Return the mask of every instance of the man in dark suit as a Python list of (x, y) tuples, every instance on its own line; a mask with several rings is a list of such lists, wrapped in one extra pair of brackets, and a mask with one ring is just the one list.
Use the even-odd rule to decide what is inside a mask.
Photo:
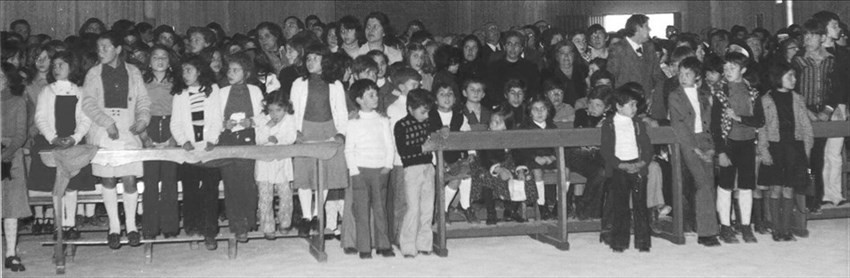
[(644, 97), (648, 102), (650, 107), (648, 112), (653, 119), (667, 119), (666, 109), (652, 109), (652, 102), (664, 102), (659, 97), (655, 97), (654, 87), (667, 78), (660, 67), (659, 58), (656, 56), (654, 46), (650, 40), (649, 34), (650, 30), (648, 23), (649, 18), (642, 14), (635, 14), (628, 19), (625, 28), (626, 38), (610, 46), (609, 50), (608, 71), (614, 75), (615, 87), (631, 82), (636, 82), (644, 88)]
[(505, 83), (511, 79), (518, 79), (523, 81), (527, 86), (527, 90), (525, 93), (526, 99), (540, 93), (540, 79), (537, 65), (521, 57), (525, 44), (525, 36), (517, 31), (507, 31), (504, 37), (505, 55), (501, 58), (493, 62), (488, 66), (487, 73), (487, 82), (486, 95), (482, 103), (488, 107), (492, 107), (503, 104), (505, 100)]
[(480, 49), (482, 59), (488, 63), (495, 61), (504, 56), (504, 52), (500, 42), (501, 34), (499, 28), (496, 24), (492, 22), (487, 22), (483, 27), (485, 34), (485, 39), (483, 43), (482, 49)]

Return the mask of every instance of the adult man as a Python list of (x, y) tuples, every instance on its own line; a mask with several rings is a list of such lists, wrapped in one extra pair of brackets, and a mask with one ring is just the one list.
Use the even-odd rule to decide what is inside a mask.
[(540, 80), (537, 65), (521, 57), (525, 44), (525, 36), (521, 33), (517, 31), (510, 31), (505, 34), (504, 44), (505, 48), (505, 56), (489, 64), (487, 76), (488, 82), (486, 96), (483, 103), (489, 107), (492, 107), (503, 103), (505, 99), (504, 85), (507, 80), (512, 79), (520, 79), (526, 83), (528, 87), (527, 97), (540, 93)]
[(615, 87), (631, 82), (635, 82), (641, 85), (644, 91), (644, 98), (650, 103), (648, 111), (652, 119), (667, 119), (667, 110), (665, 106), (662, 92), (657, 90), (653, 91), (657, 84), (661, 84), (666, 77), (660, 67), (659, 59), (655, 54), (655, 50), (649, 36), (650, 29), (647, 16), (642, 14), (635, 14), (628, 19), (625, 28), (626, 38), (610, 46), (609, 53), (608, 70), (614, 75)]

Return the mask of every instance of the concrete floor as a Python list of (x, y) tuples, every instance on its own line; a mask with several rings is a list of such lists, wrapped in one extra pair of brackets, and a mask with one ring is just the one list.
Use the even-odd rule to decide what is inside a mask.
[[(67, 263), (67, 277), (122, 276), (144, 277), (187, 276), (201, 277), (218, 276), (392, 276), (477, 276), (482, 277), (507, 276), (540, 277), (544, 276), (653, 277), (777, 276), (786, 277), (850, 277), (850, 219), (810, 221), (811, 237), (793, 242), (781, 243), (773, 242), (768, 235), (757, 235), (760, 243), (728, 245), (717, 248), (706, 248), (696, 244), (695, 236), (688, 236), (686, 245), (678, 246), (654, 237), (652, 252), (648, 254), (631, 249), (622, 254), (614, 254), (605, 246), (598, 242), (598, 233), (571, 234), (571, 251), (564, 252), (526, 237), (458, 239), (449, 241), (449, 257), (422, 256), (412, 259), (375, 257), (371, 260), (362, 260), (355, 256), (344, 255), (337, 241), (330, 241), (327, 246), (328, 262), (319, 264), (309, 254), (306, 241), (302, 239), (279, 239), (275, 241), (256, 240), (240, 245), (237, 260), (227, 260), (224, 241), (216, 251), (190, 250), (187, 243), (154, 245), (154, 263), (145, 266), (142, 248), (123, 247), (115, 252), (104, 246), (82, 246), (78, 248), (76, 261)], [(55, 276), (51, 260), (52, 248), (39, 243), (48, 240), (48, 236), (27, 236), (20, 239), (19, 250), (27, 268), (26, 272), (13, 273), (6, 269), (2, 273), (4, 277)], [(83, 237), (100, 237), (101, 233), (84, 233)]]

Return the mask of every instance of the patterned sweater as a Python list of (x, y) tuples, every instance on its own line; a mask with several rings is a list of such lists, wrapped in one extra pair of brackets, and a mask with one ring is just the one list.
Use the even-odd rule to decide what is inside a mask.
[(431, 124), (427, 121), (420, 122), (415, 119), (410, 114), (395, 123), (394, 130), (395, 142), (404, 167), (413, 166), (423, 164), (430, 164), (432, 160), (432, 153), (422, 153), (422, 146), (426, 141), (430, 135), (429, 126)]

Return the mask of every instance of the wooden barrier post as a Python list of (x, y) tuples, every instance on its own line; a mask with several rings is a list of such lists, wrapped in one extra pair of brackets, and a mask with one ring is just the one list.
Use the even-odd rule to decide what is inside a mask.
[(435, 192), (436, 206), (434, 210), (437, 218), (435, 222), (436, 222), (437, 229), (434, 238), (433, 250), (439, 257), (447, 257), (448, 253), (446, 239), (446, 212), (443, 208), (446, 201), (444, 191), (445, 175), (444, 177), (445, 170), (444, 155), (443, 151), (436, 151), (437, 168), (435, 178)]
[(567, 205), (567, 195), (569, 187), (569, 182), (567, 178), (569, 175), (569, 170), (566, 166), (565, 161), (565, 152), (564, 147), (557, 147), (558, 171), (558, 183), (557, 187), (558, 191), (558, 219), (557, 226), (551, 227), (546, 234), (533, 234), (532, 237), (540, 241), (554, 246), (558, 249), (564, 251), (569, 250), (568, 234)]
[[(312, 236), (310, 243), (310, 252), (318, 262), (327, 262), (327, 255), (325, 251), (325, 246), (324, 231), (325, 227), (324, 212), (324, 192), (326, 179), (325, 178), (324, 160), (317, 160), (317, 179), (316, 202), (318, 223), (317, 234)], [(302, 212), (306, 214), (310, 212)]]
[[(63, 216), (63, 202), (62, 197), (53, 195), (54, 207), (54, 234), (56, 237), (56, 243), (54, 247), (54, 258), (55, 268), (56, 274), (65, 274), (65, 262), (66, 264), (65, 251), (64, 236), (62, 232)], [(58, 168), (57, 169), (57, 178), (60, 174)]]

